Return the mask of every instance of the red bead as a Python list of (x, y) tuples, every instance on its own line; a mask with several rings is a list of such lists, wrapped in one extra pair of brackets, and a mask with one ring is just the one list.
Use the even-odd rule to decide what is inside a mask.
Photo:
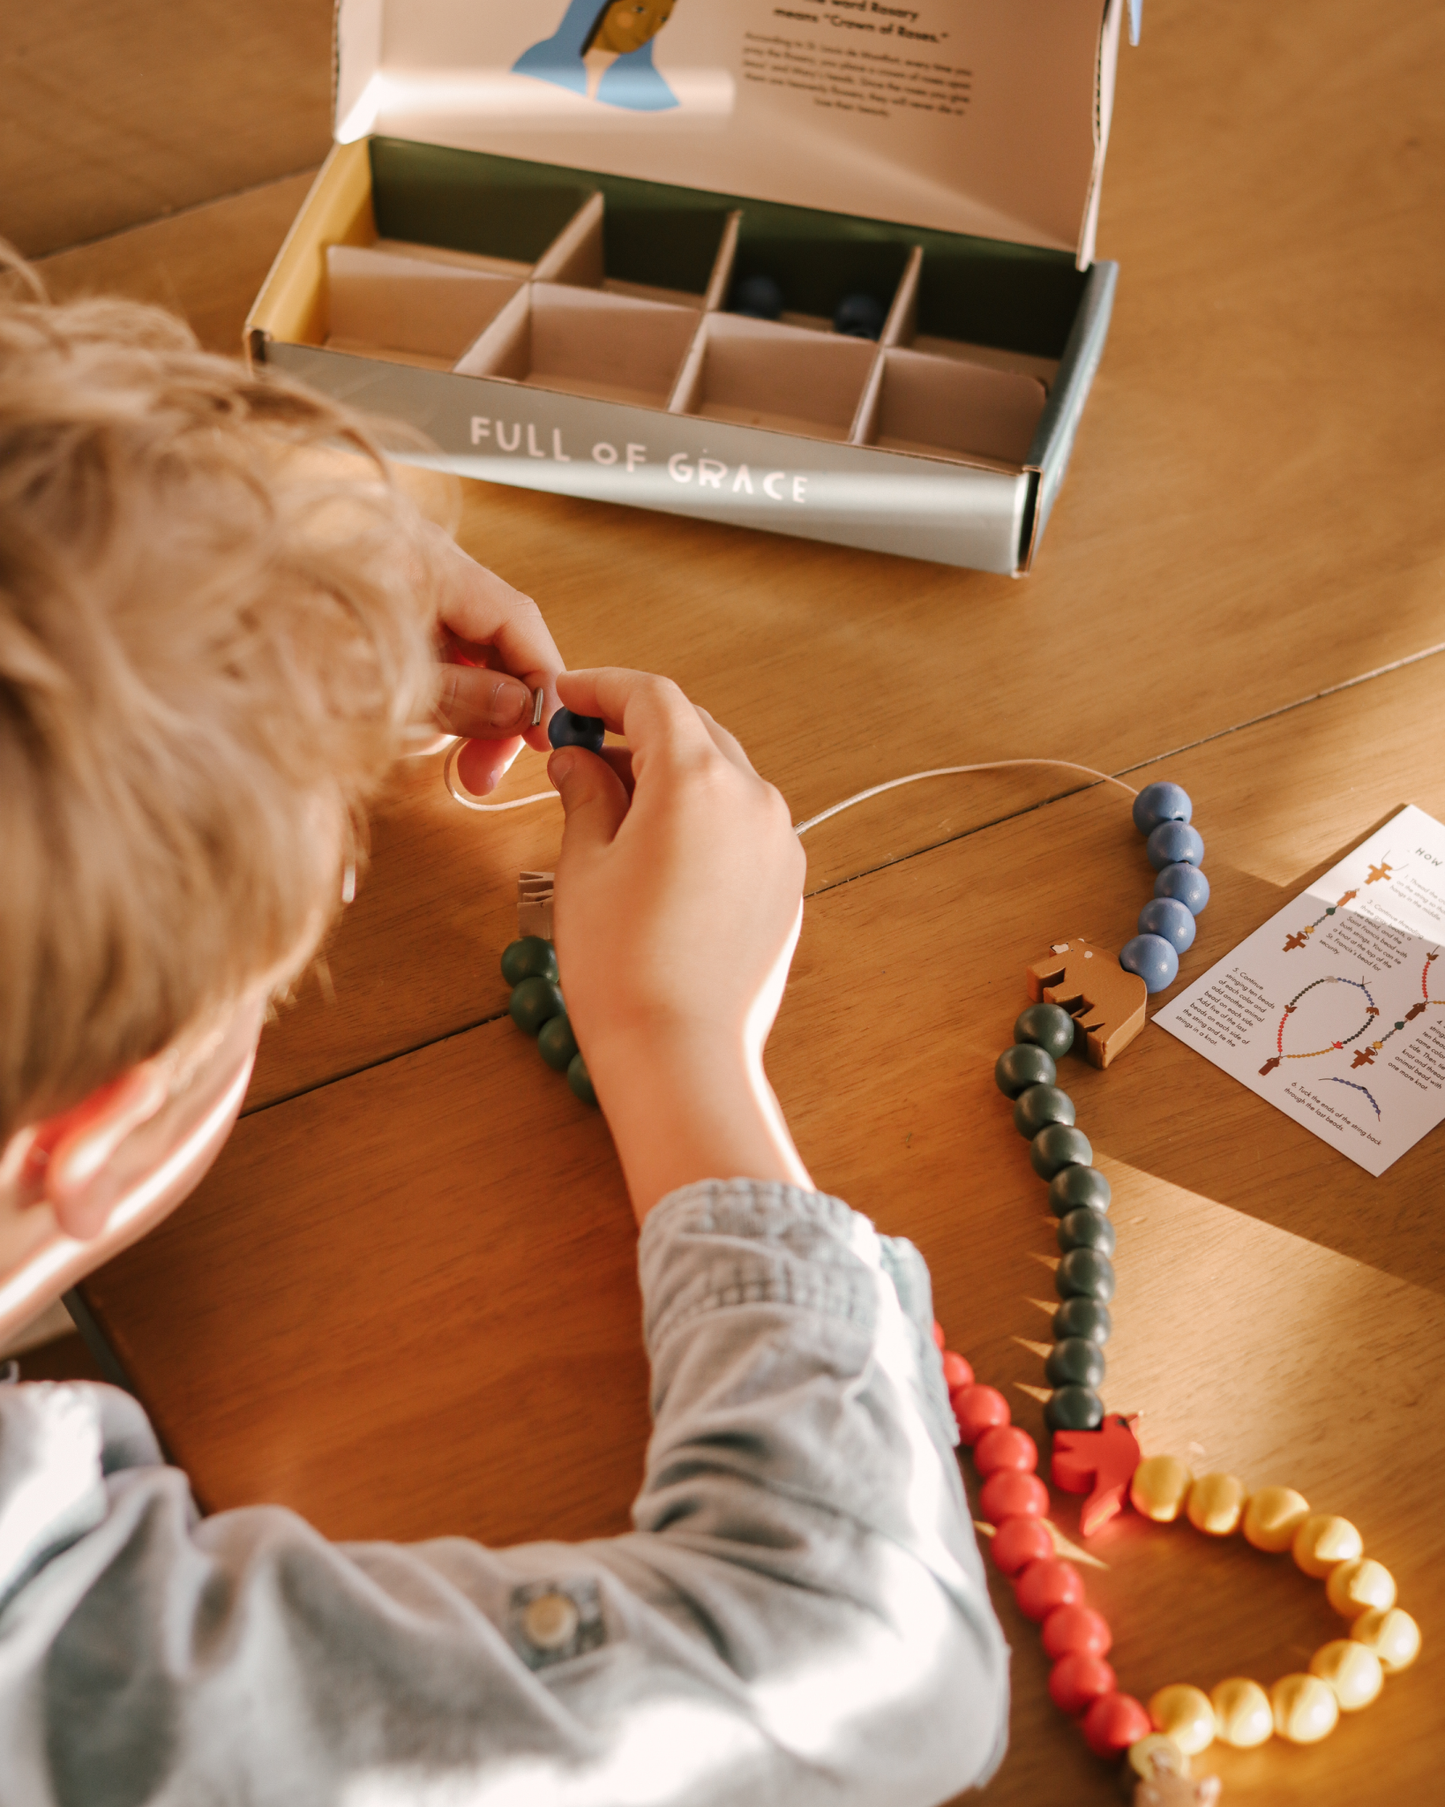
[(982, 1477), (1004, 1469), (1032, 1472), (1037, 1468), (1038, 1452), (1033, 1439), (1028, 1433), (1013, 1425), (994, 1426), (983, 1434), (974, 1446), (973, 1458), (976, 1470)]
[(1153, 1731), (1152, 1721), (1140, 1702), (1126, 1694), (1108, 1693), (1095, 1700), (1083, 1719), (1083, 1731), (1090, 1749), (1098, 1756), (1108, 1758), (1116, 1755)]
[(967, 1360), (956, 1352), (944, 1350), (942, 1354), (942, 1366), (945, 1383), (950, 1394), (956, 1390), (972, 1386), (974, 1382), (974, 1372)]
[(980, 1493), (980, 1505), (983, 1517), (996, 1526), (1006, 1519), (1021, 1515), (1044, 1516), (1048, 1511), (1049, 1495), (1045, 1484), (1035, 1475), (1002, 1468), (985, 1481)]
[(940, 1321), (934, 1320), (932, 1334), (936, 1346), (941, 1352), (945, 1346), (945, 1333)]
[(1088, 1653), (1076, 1652), (1063, 1656), (1055, 1665), (1050, 1675), (1049, 1692), (1056, 1706), (1069, 1715), (1080, 1715), (1096, 1700), (1114, 1692), (1117, 1678), (1111, 1666), (1101, 1658)]
[(1056, 1557), (1050, 1557), (1033, 1562), (1026, 1566), (1016, 1578), (1015, 1585), (1019, 1606), (1026, 1616), (1038, 1623), (1058, 1607), (1081, 1604), (1084, 1597), (1084, 1586), (1078, 1571), (1070, 1564)]
[(1046, 1653), (1055, 1660), (1074, 1653), (1103, 1657), (1112, 1646), (1112, 1634), (1107, 1622), (1099, 1612), (1082, 1605), (1068, 1605), (1057, 1608), (1048, 1615), (1042, 1626), (1042, 1640)]
[(1055, 1543), (1047, 1525), (1040, 1517), (1026, 1515), (1004, 1519), (991, 1541), (991, 1552), (996, 1565), (1004, 1575), (1013, 1576), (1028, 1563), (1055, 1555)]
[(950, 1396), (961, 1440), (970, 1447), (989, 1428), (1010, 1423), (1010, 1412), (1008, 1403), (1001, 1393), (990, 1387), (975, 1384), (958, 1390)]

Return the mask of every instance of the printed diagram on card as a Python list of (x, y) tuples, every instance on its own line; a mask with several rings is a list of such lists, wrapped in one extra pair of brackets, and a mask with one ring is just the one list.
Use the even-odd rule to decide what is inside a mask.
[(1445, 827), (1409, 805), (1158, 1013), (1158, 1023), (1371, 1173), (1379, 1175), (1445, 1116), (1445, 951)]

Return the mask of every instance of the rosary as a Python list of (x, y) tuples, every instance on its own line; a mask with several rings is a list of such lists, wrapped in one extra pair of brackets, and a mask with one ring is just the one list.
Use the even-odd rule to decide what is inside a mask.
[[(1085, 1495), (1079, 1527), (1086, 1538), (1127, 1507), (1159, 1525), (1183, 1519), (1206, 1537), (1242, 1535), (1256, 1550), (1290, 1556), (1301, 1573), (1321, 1582), (1347, 1633), (1316, 1650), (1307, 1672), (1284, 1675), (1268, 1688), (1247, 1677), (1166, 1684), (1144, 1701), (1118, 1689), (1107, 1620), (1087, 1604), (1080, 1570), (1059, 1555), (1047, 1515), (1051, 1502), (1033, 1437), (1013, 1423), (1004, 1394), (976, 1381), (971, 1364), (933, 1327), (960, 1439), (971, 1452), (992, 1560), (1041, 1634), (1052, 1667), (1048, 1693), (1100, 1758), (1123, 1762), (1136, 1807), (1213, 1807), (1222, 1788), (1218, 1776), (1190, 1777), (1191, 1760), (1215, 1742), (1252, 1749), (1272, 1739), (1312, 1745), (1380, 1695), (1385, 1677), (1409, 1667), (1421, 1649), (1419, 1626), (1396, 1602), (1396, 1583), (1346, 1518), (1315, 1511), (1295, 1489), (1273, 1484), (1250, 1490), (1233, 1474), (1198, 1475), (1172, 1454), (1142, 1458), (1134, 1418), (1107, 1413), (1101, 1394), (1115, 1285), (1111, 1188), (1058, 1080), (1058, 1062), (1075, 1047), (1095, 1066), (1106, 1068), (1144, 1027), (1146, 996), (1172, 984), (1210, 894), (1190, 798), (1174, 783), (1155, 782), (1136, 794), (1117, 778), (1068, 761), (1024, 760), (939, 768), (872, 787), (795, 826), (800, 834), (868, 797), (926, 778), (1010, 766), (1068, 766), (1133, 793), (1133, 817), (1157, 874), (1153, 894), (1118, 959), (1080, 937), (1057, 943), (1026, 974), (1030, 999), (993, 1071), (1058, 1222), (1054, 1344), (1044, 1363), (1051, 1480), (1059, 1491)], [(519, 938), (502, 955), (512, 1017), (585, 1103), (597, 1101), (568, 1021), (551, 938), (551, 874), (523, 873), (519, 887)], [(601, 750), (603, 723), (559, 709), (549, 726), (550, 741)], [(448, 791), (470, 809), (499, 810), (543, 800), (553, 791), (493, 806), (476, 803), (455, 786), (455, 747), (445, 770)], [(1371, 1009), (1351, 1042), (1373, 1027), (1379, 1012)], [(1294, 999), (1276, 1038), (1285, 1059), (1284, 1036)], [(1429, 962), (1421, 988), (1429, 1005)]]

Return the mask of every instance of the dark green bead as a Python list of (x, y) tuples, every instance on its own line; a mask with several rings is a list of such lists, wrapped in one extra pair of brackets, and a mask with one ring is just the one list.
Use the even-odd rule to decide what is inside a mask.
[(555, 983), (541, 976), (528, 976), (514, 988), (509, 1005), (511, 1017), (517, 1027), (532, 1035), (537, 1035), (545, 1022), (566, 1012), (561, 991)]
[(1060, 1219), (1057, 1229), (1057, 1239), (1060, 1250), (1066, 1253), (1076, 1248), (1087, 1247), (1097, 1250), (1107, 1256), (1112, 1256), (1116, 1245), (1116, 1233), (1113, 1225), (1104, 1214), (1085, 1207), (1077, 1207)]
[(1003, 1052), (997, 1060), (994, 1071), (995, 1081), (999, 1089), (1009, 1098), (1017, 1098), (1025, 1089), (1040, 1084), (1053, 1084), (1058, 1076), (1054, 1060), (1044, 1049), (1030, 1044), (1015, 1044)]
[(1097, 1390), (1105, 1375), (1105, 1364), (1102, 1352), (1096, 1343), (1083, 1337), (1068, 1337), (1058, 1342), (1046, 1360), (1044, 1372), (1047, 1383), (1052, 1388), (1075, 1385)]
[(572, 1059), (567, 1069), (567, 1081), (572, 1091), (580, 1100), (589, 1105), (596, 1106), (597, 1098), (583, 1057), (579, 1051)]
[(542, 1025), (538, 1037), (538, 1047), (542, 1058), (547, 1065), (556, 1071), (565, 1072), (578, 1051), (578, 1046), (567, 1016), (563, 1014), (551, 1018)]
[(1045, 1423), (1051, 1431), (1077, 1430), (1084, 1431), (1097, 1429), (1101, 1425), (1104, 1413), (1102, 1401), (1090, 1388), (1074, 1385), (1066, 1385), (1053, 1392), (1044, 1407)]
[(1049, 1204), (1059, 1218), (1080, 1206), (1107, 1213), (1112, 1197), (1110, 1183), (1102, 1173), (1089, 1165), (1070, 1165), (1056, 1174), (1049, 1185)]
[(1114, 1294), (1116, 1281), (1113, 1267), (1108, 1257), (1091, 1248), (1075, 1248), (1063, 1256), (1055, 1273), (1056, 1290), (1062, 1299), (1081, 1294), (1107, 1304)]
[(1040, 1003), (1031, 1005), (1020, 1014), (1014, 1026), (1015, 1042), (1041, 1046), (1056, 1062), (1068, 1053), (1073, 1045), (1075, 1033), (1074, 1020), (1058, 1005)]
[(528, 936), (509, 944), (502, 954), (501, 965), (502, 974), (507, 983), (514, 987), (528, 977), (538, 977), (556, 982), (559, 976), (554, 947), (550, 941), (534, 936)]
[(1064, 1300), (1056, 1310), (1052, 1319), (1053, 1336), (1061, 1341), (1067, 1338), (1085, 1338), (1100, 1346), (1108, 1341), (1112, 1327), (1111, 1315), (1107, 1307), (1096, 1299), (1077, 1294)]
[(1018, 1096), (1013, 1109), (1013, 1123), (1019, 1134), (1030, 1140), (1042, 1129), (1050, 1124), (1074, 1125), (1075, 1119), (1075, 1106), (1067, 1094), (1055, 1085), (1041, 1084), (1030, 1087)]
[(1030, 1149), (1030, 1159), (1036, 1173), (1044, 1180), (1051, 1180), (1063, 1168), (1071, 1164), (1088, 1165), (1092, 1159), (1092, 1150), (1086, 1136), (1076, 1128), (1059, 1122), (1047, 1126), (1032, 1138)]

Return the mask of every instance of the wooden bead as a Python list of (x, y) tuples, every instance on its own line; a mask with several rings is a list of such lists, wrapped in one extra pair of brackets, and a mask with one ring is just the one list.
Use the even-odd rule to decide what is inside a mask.
[(1221, 1742), (1236, 1748), (1254, 1748), (1268, 1741), (1274, 1730), (1273, 1712), (1269, 1698), (1262, 1686), (1251, 1679), (1235, 1677), (1220, 1682), (1211, 1692), (1210, 1700), (1215, 1715), (1216, 1736)]
[(558, 978), (558, 968), (553, 943), (538, 936), (526, 936), (508, 945), (501, 956), (501, 971), (508, 985), (515, 987), (525, 978), (536, 976), (555, 982)]
[(945, 1385), (950, 1395), (955, 1391), (974, 1385), (974, 1371), (965, 1358), (953, 1351), (943, 1350), (941, 1354), (941, 1361)]
[(1352, 1624), (1350, 1638), (1374, 1651), (1387, 1673), (1395, 1673), (1408, 1667), (1418, 1655), (1421, 1645), (1421, 1635), (1418, 1625), (1408, 1613), (1397, 1607), (1373, 1609), (1363, 1614)]
[(536, 1036), (545, 1022), (567, 1012), (561, 991), (555, 983), (540, 976), (531, 976), (523, 979), (513, 990), (509, 1004), (509, 1012), (515, 1025), (526, 1033)]
[(1057, 1062), (1074, 1046), (1075, 1020), (1060, 1006), (1044, 1002), (1029, 1005), (1016, 1020), (1013, 1033), (1016, 1043), (1036, 1045), (1042, 1048)]
[(1115, 1691), (1117, 1678), (1112, 1667), (1102, 1658), (1086, 1652), (1073, 1652), (1065, 1655), (1055, 1663), (1049, 1678), (1049, 1693), (1055, 1705), (1062, 1711), (1072, 1716), (1080, 1715), (1096, 1700)]
[(1042, 1623), (1042, 1642), (1046, 1652), (1054, 1661), (1070, 1653), (1082, 1653), (1098, 1656), (1104, 1656), (1112, 1646), (1112, 1634), (1108, 1623), (1100, 1613), (1083, 1605), (1057, 1606)]
[(1176, 1458), (1166, 1455), (1147, 1458), (1136, 1470), (1130, 1486), (1130, 1499), (1136, 1510), (1154, 1522), (1171, 1523), (1177, 1518), (1192, 1484), (1192, 1477), (1188, 1468)]
[(994, 1388), (976, 1384), (952, 1392), (950, 1398), (961, 1440), (967, 1446), (972, 1446), (990, 1427), (1009, 1423), (1011, 1414), (1007, 1400)]
[(566, 1071), (567, 1082), (574, 1095), (585, 1104), (596, 1107), (598, 1103), (597, 1096), (583, 1054), (579, 1051), (570, 1062)]
[(1381, 1563), (1368, 1558), (1358, 1558), (1340, 1564), (1331, 1571), (1326, 1582), (1326, 1596), (1332, 1608), (1348, 1620), (1372, 1609), (1384, 1610), (1394, 1606), (1398, 1594), (1392, 1574)]
[(1290, 1547), (1296, 1533), (1309, 1514), (1309, 1505), (1302, 1495), (1288, 1487), (1270, 1486), (1253, 1495), (1246, 1506), (1243, 1522), (1243, 1535), (1252, 1546), (1263, 1551), (1277, 1553)]
[(989, 1543), (995, 1564), (1004, 1575), (1012, 1577), (1033, 1561), (1049, 1558), (1057, 1552), (1054, 1540), (1046, 1521), (1028, 1514), (1006, 1519), (999, 1526)]
[(1026, 1140), (1030, 1140), (1048, 1125), (1057, 1124), (1072, 1126), (1076, 1120), (1075, 1106), (1066, 1092), (1053, 1084), (1037, 1084), (1024, 1090), (1015, 1101), (1012, 1116), (1015, 1129)]
[(1238, 1528), (1245, 1508), (1246, 1496), (1243, 1484), (1235, 1476), (1213, 1473), (1197, 1478), (1190, 1487), (1185, 1508), (1190, 1523), (1197, 1529), (1210, 1535), (1221, 1536), (1231, 1535)]
[(1339, 1704), (1332, 1689), (1316, 1675), (1296, 1673), (1285, 1676), (1275, 1683), (1270, 1692), (1275, 1729), (1279, 1736), (1296, 1744), (1310, 1744), (1323, 1739), (1334, 1729), (1339, 1717)]
[(1015, 1582), (1016, 1599), (1025, 1616), (1039, 1623), (1058, 1607), (1081, 1604), (1084, 1597), (1084, 1586), (1077, 1570), (1070, 1564), (1055, 1556), (1032, 1562), (1022, 1570)]
[(1049, 1497), (1047, 1488), (1036, 1474), (1010, 1469), (999, 1469), (984, 1482), (979, 1498), (982, 1514), (989, 1522), (997, 1525), (1007, 1518), (1026, 1515), (1042, 1517), (1048, 1513)]
[(1201, 1689), (1188, 1684), (1173, 1684), (1158, 1690), (1148, 1702), (1149, 1714), (1155, 1728), (1170, 1738), (1188, 1757), (1200, 1753), (1212, 1743), (1216, 1734), (1215, 1714), (1209, 1698)]
[[(1126, 1778), (1137, 1778), (1152, 1783), (1162, 1776), (1185, 1777), (1188, 1773), (1188, 1760), (1184, 1752), (1169, 1738), (1158, 1732), (1152, 1732), (1128, 1747)], [(1136, 1804), (1141, 1797), (1136, 1794)]]
[(1146, 1711), (1140, 1702), (1128, 1695), (1114, 1693), (1100, 1698), (1088, 1709), (1083, 1722), (1084, 1735), (1089, 1747), (1096, 1755), (1106, 1758), (1118, 1755), (1152, 1732), (1153, 1728)]
[(1011, 1424), (991, 1427), (974, 1444), (973, 1457), (976, 1471), (985, 1478), (1000, 1470), (1034, 1471), (1037, 1467), (1038, 1457), (1037, 1446), (1027, 1432)]
[(1314, 1514), (1305, 1519), (1297, 1531), (1292, 1546), (1294, 1560), (1303, 1572), (1317, 1579), (1323, 1579), (1337, 1563), (1354, 1560), (1363, 1554), (1363, 1544), (1359, 1532), (1348, 1520), (1334, 1515)]
[(1045, 1049), (1027, 1043), (1017, 1043), (1000, 1054), (995, 1066), (995, 1083), (1009, 1099), (1015, 1099), (1032, 1086), (1041, 1084), (1053, 1085), (1058, 1077), (1055, 1062)]
[(1377, 1697), (1383, 1686), (1383, 1667), (1373, 1650), (1352, 1639), (1346, 1638), (1331, 1641), (1320, 1648), (1311, 1659), (1310, 1672), (1331, 1686), (1341, 1709), (1348, 1712), (1361, 1710)]
[[(1116, 1286), (1115, 1271), (1108, 1257), (1090, 1247), (1077, 1247), (1062, 1256), (1055, 1271), (1055, 1289), (1061, 1299), (1083, 1295), (1105, 1305), (1113, 1297)], [(1045, 1130), (1035, 1141), (1034, 1146), (1052, 1131)], [(1071, 1130), (1060, 1133), (1074, 1134)]]
[(538, 1048), (543, 1061), (555, 1071), (564, 1073), (578, 1052), (578, 1045), (567, 1016), (563, 1014), (552, 1018), (543, 1024), (538, 1035)]
[(1086, 1136), (1076, 1128), (1059, 1123), (1052, 1123), (1041, 1129), (1030, 1142), (1030, 1163), (1040, 1178), (1050, 1182), (1059, 1171), (1070, 1165), (1089, 1166), (1092, 1162), (1092, 1148)]

